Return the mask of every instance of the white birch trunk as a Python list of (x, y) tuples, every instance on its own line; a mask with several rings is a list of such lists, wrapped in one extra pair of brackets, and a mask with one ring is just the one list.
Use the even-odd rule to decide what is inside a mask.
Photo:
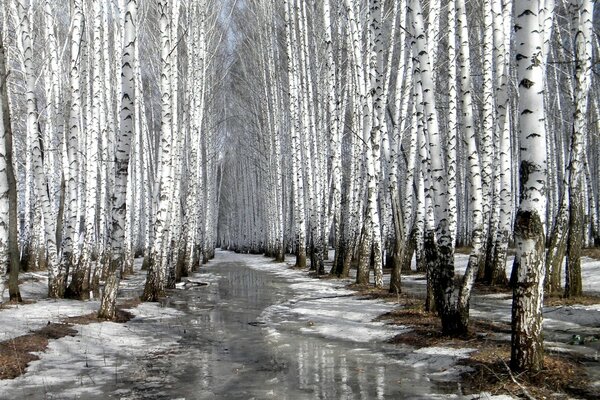
[(124, 16), (124, 27), (121, 76), (121, 99), (120, 122), (120, 133), (117, 137), (116, 150), (114, 158), (116, 175), (112, 203), (112, 219), (110, 260), (111, 264), (101, 302), (99, 313), (99, 318), (113, 319), (116, 314), (116, 298), (121, 272), (125, 258), (125, 231), (127, 207), (127, 195), (131, 141), (134, 135), (134, 116), (135, 82), (133, 66), (134, 66), (134, 50), (136, 38), (137, 5), (136, 0), (128, 0)]
[(569, 230), (568, 237), (565, 288), (565, 296), (569, 297), (582, 295), (581, 258), (581, 249), (584, 244), (585, 223), (584, 218), (584, 202), (588, 198), (583, 193), (587, 187), (583, 183), (585, 176), (583, 171), (584, 167), (584, 144), (587, 131), (587, 113), (592, 76), (592, 42), (593, 26), (592, 21), (594, 9), (592, 0), (578, 0), (578, 28), (575, 38), (575, 76), (576, 80), (574, 121), (571, 142), (571, 159), (569, 169)]
[(431, 275), (437, 309), (441, 316), (443, 333), (453, 333), (462, 329), (455, 314), (454, 291), (454, 239), (450, 230), (449, 218), (451, 211), (448, 207), (447, 167), (442, 146), (435, 99), (435, 90), (432, 71), (432, 66), (427, 49), (427, 39), (425, 35), (421, 5), (419, 0), (411, 0), (409, 7), (411, 14), (411, 26), (413, 34), (413, 53), (418, 55), (418, 72), (415, 83), (422, 91), (422, 106), (427, 136), (429, 155), (429, 170), (425, 173), (431, 177), (431, 183), (425, 187), (430, 192), (425, 201), (430, 201), (436, 226), (426, 228), (425, 238), (428, 257), (428, 270)]
[(291, 16), (291, 7), (288, 0), (284, 0), (284, 5), (286, 36), (286, 51), (288, 66), (290, 117), (291, 121), (290, 125), (292, 169), (292, 180), (294, 196), (294, 210), (297, 240), (296, 267), (301, 268), (306, 268), (306, 235), (304, 200), (304, 187), (301, 166), (302, 160), (300, 152), (299, 123), (298, 95), (296, 57), (293, 50), (293, 44), (295, 40), (294, 29)]
[(67, 271), (72, 270), (76, 262), (76, 243), (79, 231), (78, 219), (79, 177), (80, 173), (79, 150), (79, 139), (81, 135), (81, 72), (81, 42), (83, 38), (83, 12), (81, 0), (73, 0), (71, 14), (71, 33), (69, 42), (70, 46), (70, 67), (69, 74), (70, 96), (70, 104), (68, 122), (68, 128), (66, 134), (67, 161), (65, 171), (66, 188), (65, 211), (65, 227), (64, 231), (62, 261)]
[[(22, 302), (18, 281), (20, 262), (18, 240), (18, 214), (17, 185), (13, 161), (13, 137), (10, 118), (9, 102), (7, 80), (3, 80), (0, 84), (0, 203), (0, 274), (4, 274), (9, 267), (10, 273), (8, 282), (9, 300), (15, 302)], [(0, 76), (7, 76), (4, 40), (4, 33), (0, 30)]]
[(515, 260), (516, 270), (516, 285), (513, 291), (511, 357), (511, 367), (516, 370), (540, 371), (543, 367), (542, 314), (545, 265), (544, 250), (545, 246), (546, 184), (547, 165), (544, 102), (544, 83), (543, 22), (540, 18), (543, 10), (541, 1), (516, 1), (515, 8), (515, 30), (517, 73), (519, 96), (519, 107), (520, 171), (521, 198), (514, 229), (516, 252)]
[(26, 90), (25, 94), (27, 115), (26, 120), (28, 134), (32, 135), (31, 149), (32, 177), (34, 181), (38, 202), (37, 206), (41, 208), (44, 222), (44, 239), (47, 255), (48, 283), (48, 296), (54, 298), (62, 297), (64, 290), (64, 275), (58, 260), (58, 250), (56, 240), (56, 214), (52, 204), (50, 194), (48, 190), (48, 173), (43, 162), (45, 151), (43, 136), (39, 122), (39, 115), (35, 90), (37, 86), (36, 81), (36, 76), (33, 65), (33, 51), (32, 34), (30, 22), (29, 5), (24, 4), (19, 1), (17, 5), (18, 17), (20, 22), (19, 33), (20, 42), (23, 50), (23, 64), (25, 72)]
[(170, 246), (168, 242), (170, 228), (169, 211), (173, 186), (173, 175), (171, 161), (171, 154), (173, 147), (171, 87), (170, 83), (171, 75), (171, 50), (169, 8), (171, 2), (167, 0), (161, 0), (158, 4), (161, 60), (161, 68), (160, 91), (161, 95), (160, 142), (159, 189), (159, 201), (154, 220), (154, 237), (149, 257), (148, 275), (142, 299), (146, 301), (156, 301), (164, 295), (168, 255), (163, 251)]

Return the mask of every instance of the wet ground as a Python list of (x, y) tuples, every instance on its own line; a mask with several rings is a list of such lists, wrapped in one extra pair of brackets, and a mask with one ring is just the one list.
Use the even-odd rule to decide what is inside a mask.
[[(184, 313), (167, 326), (152, 326), (152, 335), (180, 335), (176, 345), (160, 354), (151, 354), (132, 367), (128, 374), (119, 378), (118, 383), (106, 385), (103, 392), (114, 398), (149, 399), (373, 399), (430, 398), (434, 392), (457, 391), (456, 384), (447, 385), (446, 390), (439, 384), (433, 384), (423, 369), (405, 365), (402, 361), (407, 352), (383, 343), (360, 343), (344, 340), (334, 340), (300, 332), (310, 321), (293, 321), (287, 313), (264, 313), (270, 306), (288, 303), (295, 295), (288, 280), (270, 273), (248, 268), (243, 262), (219, 261), (219, 257), (201, 272), (192, 279), (210, 284), (206, 286), (189, 285), (188, 289), (172, 291), (164, 307), (174, 307)], [(144, 319), (131, 323), (144, 324)]]
[[(406, 328), (370, 321), (393, 308), (393, 304), (361, 299), (345, 288), (349, 281), (311, 279), (302, 271), (296, 271), (259, 256), (246, 256), (219, 251), (216, 258), (177, 289), (170, 291), (163, 303), (143, 303), (131, 311), (137, 316), (123, 325), (107, 322), (74, 327), (78, 330), (77, 336), (51, 340), (47, 350), (17, 379), (0, 381), (0, 399), (312, 399), (406, 399), (461, 398), (457, 360), (469, 353), (469, 349), (430, 348), (416, 349), (407, 346), (386, 344), (386, 340)], [(583, 354), (597, 373), (597, 341), (577, 347), (566, 343), (575, 332), (584, 335), (597, 334), (598, 312), (592, 309), (579, 312), (569, 306), (547, 310), (545, 329), (549, 347)], [(492, 321), (509, 321), (510, 298), (503, 294), (475, 295), (472, 315)], [(120, 296), (125, 297), (139, 296), (146, 274), (139, 272), (122, 282)], [(406, 292), (423, 292), (423, 282), (417, 277), (408, 277), (403, 281)], [(33, 317), (50, 305), (62, 309), (67, 303), (44, 300), (38, 303), (40, 309), (27, 322), (38, 328), (39, 321)], [(97, 309), (97, 303), (81, 303), (82, 310)]]

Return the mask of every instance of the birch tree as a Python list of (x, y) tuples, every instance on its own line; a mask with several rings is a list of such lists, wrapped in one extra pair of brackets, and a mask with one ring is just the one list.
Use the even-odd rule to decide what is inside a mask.
[(81, 0), (73, 0), (71, 10), (71, 33), (69, 41), (70, 55), (69, 73), (70, 99), (70, 104), (68, 118), (68, 129), (66, 135), (66, 149), (65, 178), (66, 183), (65, 198), (65, 224), (61, 262), (65, 267), (66, 272), (72, 271), (77, 262), (78, 254), (76, 245), (79, 231), (78, 222), (78, 202), (79, 192), (78, 177), (80, 172), (79, 149), (79, 139), (81, 135), (81, 125), (82, 121), (81, 108), (81, 48), (83, 37), (83, 12)]
[(565, 297), (578, 296), (582, 294), (581, 263), (581, 250), (584, 240), (583, 178), (584, 140), (587, 133), (586, 119), (591, 82), (592, 64), (592, 27), (593, 5), (590, 0), (579, 0), (578, 5), (578, 28), (575, 37), (575, 106), (573, 128), (571, 140), (571, 157), (569, 169), (569, 224), (567, 250)]
[(543, 366), (542, 307), (543, 303), (543, 287), (545, 272), (545, 260), (546, 184), (547, 164), (544, 101), (544, 69), (542, 3), (536, 0), (515, 2), (515, 30), (517, 74), (519, 96), (518, 117), (518, 125), (520, 145), (520, 202), (516, 217), (514, 232), (516, 251), (515, 259), (516, 281), (513, 291), (511, 349), (511, 369), (518, 370), (539, 371)]
[(172, 72), (171, 67), (171, 47), (169, 9), (171, 2), (167, 0), (160, 0), (158, 4), (161, 61), (160, 78), (161, 109), (160, 126), (160, 138), (159, 191), (159, 201), (154, 223), (154, 234), (152, 246), (149, 256), (148, 274), (142, 299), (146, 301), (156, 301), (164, 295), (168, 255), (164, 252), (170, 245), (168, 241), (170, 228), (168, 218), (170, 202), (170, 196), (173, 186), (173, 178), (171, 154), (173, 150), (172, 114), (171, 89), (170, 81)]
[(121, 271), (125, 260), (125, 229), (127, 206), (127, 187), (131, 147), (131, 143), (134, 133), (134, 101), (135, 97), (134, 82), (134, 56), (136, 41), (137, 0), (129, 0), (124, 11), (124, 25), (122, 64), (120, 127), (120, 133), (117, 137), (115, 160), (116, 177), (113, 198), (111, 241), (111, 263), (103, 294), (98, 317), (110, 319), (114, 318), (116, 310), (116, 300)]
[(103, 71), (104, 65), (102, 46), (103, 24), (103, 6), (95, 1), (92, 8), (93, 18), (91, 66), (91, 93), (88, 101), (89, 113), (91, 117), (85, 133), (85, 195), (84, 228), (82, 248), (78, 264), (73, 274), (69, 288), (69, 297), (84, 299), (89, 299), (92, 281), (92, 276), (102, 263), (99, 259), (103, 227), (100, 222), (100, 214), (102, 206), (98, 207), (98, 203), (102, 203), (101, 185), (106, 184), (106, 180), (102, 178), (102, 171), (101, 136), (107, 135), (106, 124), (106, 107), (103, 101), (104, 77)]
[(427, 266), (433, 287), (436, 306), (441, 318), (443, 332), (451, 334), (464, 329), (456, 315), (456, 311), (454, 299), (454, 241), (453, 234), (449, 229), (449, 212), (447, 202), (447, 176), (445, 176), (444, 157), (441, 141), (441, 137), (434, 96), (434, 83), (431, 71), (432, 67), (427, 50), (427, 40), (424, 29), (420, 0), (412, 0), (409, 6), (411, 14), (411, 23), (413, 31), (413, 53), (418, 55), (418, 67), (415, 82), (422, 93), (421, 105), (424, 113), (423, 118), (427, 135), (425, 139), (428, 144), (428, 169), (426, 173), (432, 181), (425, 186), (429, 192), (429, 197), (425, 200), (431, 202), (432, 212), (428, 213), (434, 217), (433, 224), (427, 224), (425, 235), (425, 245), (427, 249)]
[(306, 268), (306, 252), (304, 191), (304, 187), (301, 166), (302, 161), (300, 156), (299, 123), (298, 94), (296, 71), (296, 67), (297, 63), (292, 44), (295, 40), (295, 36), (291, 18), (291, 7), (289, 1), (285, 0), (283, 7), (284, 7), (286, 36), (286, 51), (288, 66), (290, 117), (291, 120), (290, 129), (292, 160), (292, 173), (294, 210), (297, 240), (296, 245), (296, 267), (301, 268)]
[(30, 4), (23, 2), (26, 0), (18, 0), (17, 7), (19, 23), (18, 36), (23, 53), (23, 63), (26, 89), (25, 93), (27, 117), (26, 122), (27, 130), (33, 137), (31, 144), (32, 169), (31, 173), (35, 182), (35, 191), (43, 218), (44, 236), (48, 273), (48, 291), (49, 297), (57, 298), (63, 296), (65, 276), (58, 259), (58, 250), (56, 240), (56, 215), (53, 208), (48, 183), (48, 172), (44, 163), (45, 146), (43, 133), (39, 121), (39, 112), (36, 91), (36, 76), (33, 63), (33, 49), (31, 23), (29, 10)]
[(0, 29), (0, 111), (2, 120), (0, 124), (0, 272), (4, 274), (4, 270), (9, 270), (9, 278), (8, 285), (10, 301), (22, 302), (18, 280), (20, 265), (20, 258), (18, 244), (18, 220), (17, 183), (13, 165), (14, 159), (13, 136), (10, 117), (7, 76), (5, 49), (3, 33)]

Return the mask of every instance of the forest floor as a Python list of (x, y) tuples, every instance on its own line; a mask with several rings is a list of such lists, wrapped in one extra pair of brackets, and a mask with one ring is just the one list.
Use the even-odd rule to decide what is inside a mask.
[[(581, 304), (550, 298), (545, 308), (546, 370), (533, 377), (511, 374), (506, 366), (510, 356), (510, 292), (477, 287), (472, 301), (472, 333), (464, 338), (442, 338), (437, 318), (423, 311), (424, 276), (414, 273), (403, 276), (403, 295), (395, 296), (371, 288), (360, 290), (352, 286), (352, 279), (313, 279), (308, 271), (289, 268), (259, 256), (249, 256), (219, 251), (216, 260), (172, 291), (164, 303), (138, 303), (135, 299), (143, 286), (145, 275), (141, 270), (121, 283), (119, 322), (98, 321), (95, 317), (99, 301), (45, 300), (46, 280), (42, 273), (26, 273), (21, 276), (23, 297), (28, 300), (24, 305), (0, 305), (0, 399), (27, 398), (74, 398), (167, 399), (178, 393), (178, 398), (201, 399), (224, 398), (282, 398), (481, 398), (488, 399), (531, 398), (600, 398), (600, 368), (598, 361), (600, 326), (600, 304), (596, 301), (600, 284), (600, 261), (586, 258), (583, 264), (585, 298)], [(458, 274), (466, 267), (467, 254), (455, 255)], [(196, 380), (199, 373), (203, 382), (184, 390), (187, 384)], [(200, 374), (198, 367), (210, 369)]]
[[(390, 342), (424, 348), (432, 347), (469, 348), (477, 349), (458, 362), (470, 368), (461, 375), (465, 393), (480, 393), (503, 394), (519, 397), (539, 399), (556, 398), (600, 399), (600, 365), (599, 361), (600, 339), (600, 253), (595, 249), (589, 249), (583, 260), (584, 296), (569, 299), (556, 296), (545, 298), (544, 317), (545, 353), (545, 369), (535, 374), (515, 374), (510, 371), (510, 320), (512, 292), (509, 288), (491, 288), (477, 283), (471, 303), (470, 333), (462, 337), (447, 337), (442, 335), (439, 318), (424, 309), (425, 275), (413, 273), (403, 276), (403, 294), (393, 295), (384, 290), (351, 286), (367, 299), (381, 299), (398, 305), (393, 311), (378, 317), (382, 321), (401, 326), (411, 326), (411, 330), (395, 336)], [(468, 258), (468, 250), (456, 254), (456, 267), (458, 275), (465, 271)], [(509, 258), (506, 271), (509, 277), (512, 266), (512, 257)]]

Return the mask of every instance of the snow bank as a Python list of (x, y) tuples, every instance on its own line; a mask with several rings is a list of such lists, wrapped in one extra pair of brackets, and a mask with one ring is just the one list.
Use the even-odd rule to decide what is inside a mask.
[(125, 324), (107, 322), (73, 326), (79, 333), (75, 336), (51, 340), (45, 352), (39, 354), (40, 359), (29, 364), (26, 373), (13, 380), (0, 380), (0, 399), (29, 398), (53, 398), (52, 393), (60, 393), (61, 398), (87, 398), (96, 396), (100, 398), (103, 396), (103, 385), (109, 382), (118, 382), (121, 376), (140, 360), (148, 358), (149, 354), (165, 352), (176, 345), (177, 336), (166, 337), (162, 335), (155, 335), (151, 327), (153, 320), (175, 318), (177, 314), (156, 304), (144, 304), (135, 310), (138, 320), (144, 319), (144, 323), (137, 323), (133, 320)]
[(99, 301), (83, 301), (60, 299), (61, 300), (46, 299), (30, 304), (23, 304), (8, 306), (11, 307), (0, 311), (0, 341), (3, 341), (27, 334), (31, 330), (35, 330), (47, 325), (50, 322), (60, 322), (63, 318), (88, 314), (97, 311), (99, 307)]

